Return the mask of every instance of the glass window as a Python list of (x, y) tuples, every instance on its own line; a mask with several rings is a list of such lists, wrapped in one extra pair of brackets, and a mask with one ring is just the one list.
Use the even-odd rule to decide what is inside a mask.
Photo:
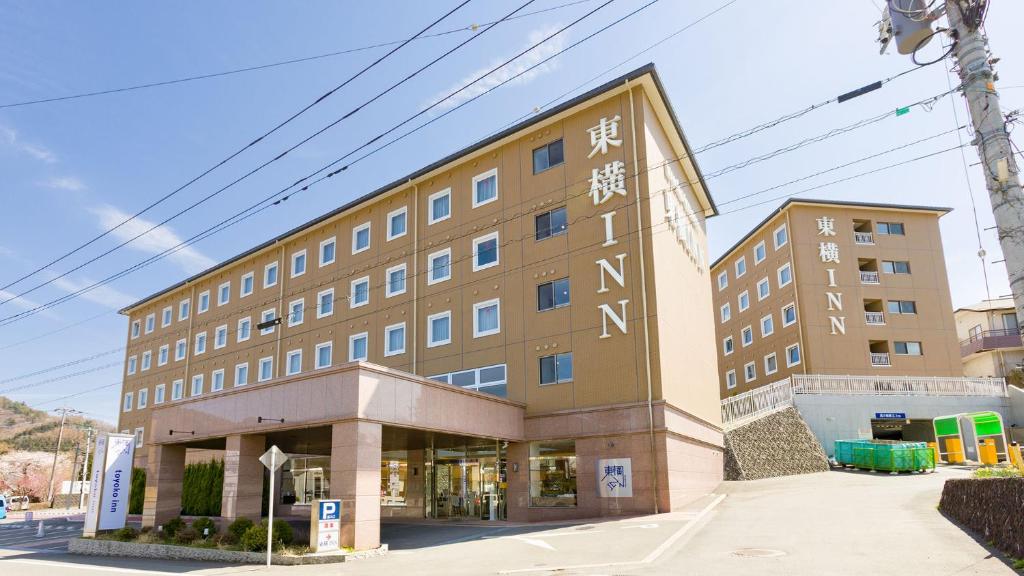
[(221, 391), (224, 386), (224, 370), (220, 369), (212, 372), (211, 377), (211, 391)]
[(444, 312), (428, 316), (427, 322), (429, 331), (428, 347), (443, 345), (451, 342), (451, 333), (450, 326), (451, 320), (449, 311)]
[(891, 314), (916, 314), (916, 301), (891, 300), (887, 302), (887, 311)]
[(766, 256), (766, 244), (762, 241), (757, 244), (754, 248), (754, 256), (755, 264), (759, 263), (765, 260)]
[(474, 271), (484, 269), (498, 264), (499, 255), (498, 238), (498, 233), (494, 233), (480, 238), (474, 239), (473, 243), (474, 257)]
[(350, 308), (353, 308), (365, 305), (369, 303), (369, 277), (364, 277), (351, 282), (351, 293)]
[(449, 218), (451, 215), (451, 190), (447, 189), (440, 192), (433, 194), (429, 197), (429, 205), (430, 210), (428, 224), (432, 224)]
[(162, 321), (161, 326), (166, 327), (170, 325), (172, 320), (172, 307), (168, 306), (162, 310)]
[(536, 240), (543, 240), (550, 237), (563, 234), (567, 231), (567, 210), (564, 206), (553, 210), (539, 214), (535, 218), (536, 236)]
[(278, 278), (278, 262), (273, 262), (266, 265), (264, 272), (264, 283), (263, 281), (264, 288), (270, 287), (276, 285)]
[(202, 394), (203, 390), (204, 382), (204, 375), (198, 374), (193, 376), (192, 380), (192, 384), (190, 394), (192, 396), (197, 396)]
[(145, 351), (142, 355), (141, 370), (144, 371), (151, 369), (151, 360), (152, 358), (151, 351)]
[(530, 444), (530, 507), (575, 507), (577, 502), (577, 477), (575, 440), (535, 442)]
[(792, 276), (791, 265), (788, 263), (778, 269), (778, 286), (781, 288), (789, 284), (792, 280)]
[(729, 336), (723, 339), (723, 354), (726, 355), (733, 353), (734, 349), (734, 342), (732, 336)]
[(474, 192), (473, 201), (473, 206), (476, 207), (496, 200), (498, 195), (497, 180), (497, 172), (495, 168), (485, 173), (477, 176), (473, 178), (473, 188)]
[(387, 239), (391, 240), (405, 235), (407, 230), (407, 207), (403, 207), (389, 213), (387, 223)]
[(248, 340), (251, 335), (251, 320), (249, 316), (245, 318), (239, 319), (237, 329), (237, 341), (242, 342)]
[(235, 369), (235, 373), (234, 386), (242, 386), (247, 384), (248, 380), (248, 363), (245, 363), (236, 365)]
[(140, 331), (141, 325), (139, 321), (133, 321), (131, 325), (131, 338), (136, 338), (140, 335)]
[(404, 450), (381, 451), (381, 476), (380, 491), (381, 497), (380, 506), (407, 506), (406, 493), (408, 482), (408, 453)]
[(259, 360), (259, 369), (258, 380), (261, 382), (269, 380), (273, 378), (273, 357), (267, 357)]
[(895, 354), (900, 355), (908, 355), (919, 356), (922, 354), (922, 350), (920, 342), (909, 341), (905, 342), (897, 341), (894, 344)]
[(158, 366), (162, 366), (168, 363), (169, 357), (169, 345), (164, 345), (159, 348), (158, 355)]
[(198, 309), (198, 313), (204, 313), (208, 311), (210, 302), (210, 295), (208, 290), (200, 293), (199, 298)]
[(488, 301), (474, 304), (474, 337), (481, 337), (498, 333), (500, 332), (500, 301), (496, 299)]
[(735, 370), (729, 370), (726, 375), (726, 381), (727, 389), (734, 389), (737, 385), (736, 374)]
[(570, 299), (569, 278), (565, 278), (538, 285), (538, 312), (569, 305)]
[(563, 140), (558, 140), (533, 150), (533, 173), (536, 174), (552, 167), (562, 164), (564, 160)]
[(755, 363), (752, 362), (745, 364), (744, 369), (745, 382), (756, 380), (756, 367)]
[(761, 332), (763, 337), (771, 335), (774, 331), (774, 323), (772, 315), (768, 315), (761, 319)]
[(319, 292), (318, 296), (317, 313), (317, 318), (321, 318), (327, 316), (333, 315), (334, 292), (333, 288)]
[(304, 321), (304, 299), (299, 299), (289, 303), (289, 311), (288, 326), (293, 326), (302, 324)]
[[(265, 324), (272, 321), (276, 318), (276, 311), (273, 309), (262, 311), (260, 324)], [(275, 330), (275, 325), (270, 325), (260, 330), (260, 334), (265, 335), (273, 333)]]
[(794, 304), (789, 304), (782, 309), (783, 326), (788, 326), (792, 324), (796, 321), (796, 312)]
[(368, 222), (353, 229), (352, 252), (354, 254), (367, 250), (370, 246), (371, 234), (371, 223)]
[(135, 374), (137, 370), (137, 356), (132, 356), (128, 358), (127, 370), (127, 374), (130, 375)]
[(137, 404), (137, 409), (143, 409), (147, 407), (148, 401), (148, 388), (144, 388), (138, 391)]
[(306, 251), (302, 250), (291, 255), (291, 277), (296, 277), (305, 273), (306, 269)]
[(172, 400), (178, 400), (182, 399), (183, 395), (183, 379), (179, 379), (172, 382)]
[(254, 273), (250, 272), (242, 276), (240, 284), (240, 297), (244, 297), (252, 294), (254, 290)]
[(800, 355), (800, 349), (798, 344), (794, 344), (786, 348), (787, 364), (788, 368), (799, 364), (801, 360)]
[(218, 293), (218, 306), (224, 305), (228, 303), (230, 298), (230, 282), (225, 282), (219, 286)]
[(741, 340), (744, 347), (749, 346), (753, 341), (753, 335), (752, 328), (749, 326), (742, 328), (741, 336)]
[(405, 352), (405, 322), (385, 327), (385, 356), (389, 356), (401, 354)]
[(764, 278), (758, 282), (757, 286), (758, 294), (758, 299), (759, 301), (763, 300), (769, 296), (770, 292), (770, 284), (768, 278)]
[(154, 404), (160, 404), (164, 403), (165, 399), (165, 384), (160, 384), (155, 387), (154, 392)]
[(768, 375), (773, 374), (778, 371), (777, 358), (775, 353), (772, 353), (764, 357), (764, 362), (765, 374)]
[(451, 254), (450, 249), (446, 249), (432, 254), (428, 257), (429, 265), (429, 269), (428, 284), (431, 284), (447, 280), (451, 277)]
[(185, 359), (187, 348), (187, 342), (185, 339), (181, 339), (176, 342), (175, 360), (178, 361)]
[(152, 332), (155, 328), (155, 314), (148, 314), (145, 319), (145, 333), (148, 334)]
[(368, 335), (366, 332), (350, 336), (349, 341), (349, 361), (363, 361), (367, 360), (368, 354)]
[(785, 245), (788, 241), (788, 232), (786, 226), (782, 225), (774, 231), (774, 247), (777, 249)]
[(738, 278), (742, 276), (746, 273), (746, 268), (745, 257), (742, 257), (735, 262), (735, 276)]
[(190, 312), (190, 300), (186, 299), (179, 303), (179, 320), (184, 320), (188, 319)]
[(195, 340), (195, 345), (194, 354), (198, 355), (204, 353), (206, 350), (207, 334), (204, 332), (197, 334)]
[(459, 386), (502, 397), (507, 397), (506, 374), (506, 365), (500, 364), (445, 374), (430, 376), (430, 379)]
[(749, 299), (749, 291), (744, 291), (738, 295), (738, 301), (739, 311), (742, 312), (748, 309), (750, 304)]
[(552, 384), (572, 381), (573, 377), (572, 352), (568, 352), (550, 356), (540, 357), (540, 385)]
[(903, 223), (895, 222), (878, 222), (877, 227), (878, 233), (881, 235), (905, 235), (904, 227)]
[(216, 328), (215, 333), (215, 349), (223, 348), (227, 343), (227, 325), (223, 325)]
[(325, 240), (320, 243), (319, 262), (319, 266), (325, 266), (335, 262), (336, 256), (336, 237), (332, 237)]
[(386, 273), (387, 278), (386, 297), (389, 297), (405, 293), (406, 289), (406, 264), (402, 264), (388, 269)]
[(882, 268), (884, 273), (891, 274), (910, 274), (910, 269), (909, 262), (905, 261), (882, 261)]
[(724, 271), (719, 274), (717, 279), (718, 283), (718, 290), (722, 290), (728, 287), (728, 273)]
[(722, 305), (720, 310), (721, 322), (727, 322), (731, 317), (731, 307), (729, 303), (725, 303), (727, 304)]
[(297, 374), (301, 372), (302, 360), (302, 350), (292, 350), (287, 353), (286, 358), (286, 375), (292, 375)]

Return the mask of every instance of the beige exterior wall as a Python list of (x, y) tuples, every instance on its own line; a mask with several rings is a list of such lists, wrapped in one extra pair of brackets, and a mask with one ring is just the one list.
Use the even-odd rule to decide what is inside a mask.
[[(978, 377), (1004, 377), (1018, 365), (1024, 364), (1024, 346), (1007, 346), (1005, 341), (999, 337), (1000, 343), (992, 342), (997, 347), (973, 352), (967, 346), (966, 354), (962, 353), (962, 360), (964, 375)], [(1013, 324), (1004, 323), (1004, 315), (1015, 316), (1011, 298), (980, 303), (979, 309), (965, 308), (956, 310), (955, 319), (958, 340), (962, 342), (979, 332), (994, 331), (1001, 333)]]

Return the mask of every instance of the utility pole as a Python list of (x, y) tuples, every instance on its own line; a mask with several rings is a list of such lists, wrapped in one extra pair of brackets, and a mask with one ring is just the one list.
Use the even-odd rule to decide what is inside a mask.
[(47, 500), (49, 507), (52, 508), (54, 504), (54, 485), (55, 473), (61, 445), (66, 418), (69, 413), (75, 414), (80, 412), (65, 407), (54, 410), (61, 413), (60, 427), (51, 470)]
[(70, 480), (69, 491), (65, 499), (65, 509), (70, 508), (71, 495), (74, 493), (73, 486), (75, 481), (78, 463), (78, 459), (81, 451), (81, 440), (76, 445), (75, 450), (75, 454), (72, 468), (70, 476)]
[(85, 457), (82, 464), (81, 478), (79, 494), (79, 509), (84, 508), (84, 487), (86, 482), (87, 474), (89, 467), (89, 460), (91, 444), (91, 440), (93, 429), (91, 426), (86, 429), (87, 434), (86, 443)]

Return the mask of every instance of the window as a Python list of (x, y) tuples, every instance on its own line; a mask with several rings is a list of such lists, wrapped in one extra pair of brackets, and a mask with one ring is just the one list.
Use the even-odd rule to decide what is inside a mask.
[(887, 309), (890, 314), (917, 314), (916, 301), (891, 300), (887, 302)]
[(760, 322), (761, 327), (761, 331), (762, 337), (768, 336), (774, 333), (774, 322), (773, 317), (770, 313), (769, 315), (763, 317)]
[(740, 257), (735, 263), (735, 277), (738, 278), (743, 276), (746, 272), (746, 266), (745, 257)]
[(754, 248), (754, 260), (755, 264), (759, 264), (766, 259), (766, 246), (764, 241), (760, 241)]
[(427, 316), (428, 336), (428, 340), (427, 347), (433, 347), (451, 343), (451, 311), (447, 311)]
[(278, 280), (278, 262), (273, 262), (266, 265), (264, 271), (263, 287), (266, 288), (276, 285)]
[(237, 337), (236, 335), (237, 342), (247, 341), (251, 335), (251, 317), (246, 317), (238, 320), (237, 327)]
[(166, 327), (170, 325), (172, 321), (173, 311), (171, 306), (166, 306), (162, 311), (162, 318), (161, 327)]
[(317, 319), (322, 318), (333, 314), (334, 293), (334, 289), (332, 288), (319, 292), (317, 298)]
[(491, 300), (474, 304), (473, 308), (474, 312), (474, 338), (500, 333), (500, 299)]
[(131, 323), (131, 338), (134, 339), (140, 336), (140, 332), (141, 326), (140, 321), (136, 320)]
[(145, 333), (148, 334), (152, 332), (155, 328), (155, 313), (150, 313), (152, 314), (147, 315), (145, 319)]
[(192, 383), (191, 387), (190, 396), (198, 396), (202, 394), (204, 385), (204, 374), (197, 374), (192, 377)]
[(726, 374), (726, 385), (727, 389), (734, 389), (737, 385), (736, 373), (735, 370), (729, 370)]
[(473, 247), (474, 261), (473, 270), (476, 271), (495, 266), (499, 263), (499, 258), (498, 233), (495, 232), (473, 240)]
[(389, 213), (387, 219), (387, 240), (389, 241), (406, 235), (407, 231), (407, 218), (408, 208), (404, 206)]
[(748, 309), (750, 304), (749, 297), (749, 292), (745, 290), (738, 295), (738, 306), (740, 313)]
[(385, 297), (390, 297), (402, 294), (406, 292), (406, 279), (407, 267), (405, 263), (386, 269), (386, 282)]
[(137, 356), (133, 356), (128, 357), (127, 370), (127, 374), (132, 375), (136, 373), (137, 369)]
[(148, 403), (148, 388), (144, 388), (139, 390), (137, 396), (137, 409), (141, 410), (146, 408)]
[(800, 364), (801, 361), (799, 344), (794, 344), (786, 348), (787, 367), (791, 367)]
[(219, 369), (211, 372), (211, 391), (215, 392), (223, 390), (224, 386), (224, 379), (225, 373), (224, 369)]
[(187, 343), (186, 339), (180, 339), (176, 342), (175, 361), (180, 361), (185, 359), (187, 350)]
[(781, 311), (781, 315), (784, 327), (788, 327), (796, 322), (796, 314), (795, 305), (791, 303), (783, 307)]
[(741, 341), (744, 348), (752, 344), (753, 340), (753, 334), (751, 326), (747, 326), (742, 329), (741, 334)]
[(158, 405), (164, 403), (165, 399), (165, 384), (158, 384), (154, 389), (154, 405)]
[(922, 348), (920, 342), (910, 341), (894, 341), (894, 350), (896, 355), (903, 355), (918, 356), (922, 355)]
[(151, 351), (146, 351), (142, 353), (141, 371), (148, 371), (151, 367), (152, 355)]
[(556, 508), (577, 506), (577, 465), (575, 440), (556, 441), (532, 442), (530, 446), (529, 468), (530, 492), (529, 506)]
[(266, 357), (260, 359), (258, 363), (258, 381), (263, 382), (273, 378), (273, 357)]
[(791, 267), (790, 263), (786, 263), (777, 270), (777, 280), (779, 288), (786, 286), (792, 282), (792, 274)]
[(441, 251), (433, 253), (428, 256), (428, 284), (434, 284), (451, 278), (451, 251), (449, 247)]
[(294, 375), (301, 372), (302, 362), (302, 349), (297, 350), (293, 350), (286, 353), (286, 375)]
[(722, 348), (723, 346), (723, 355), (731, 355), (734, 351), (734, 341), (732, 336), (728, 336), (723, 339)]
[(391, 356), (401, 354), (405, 352), (405, 323), (399, 323), (385, 327), (384, 333), (385, 337), (385, 356)]
[(770, 283), (768, 278), (764, 278), (757, 283), (758, 300), (761, 301), (768, 297), (770, 293)]
[(350, 304), (350, 308), (360, 307), (369, 303), (369, 277), (365, 277), (351, 281)]
[(904, 224), (897, 222), (877, 222), (877, 230), (879, 235), (905, 235)]
[(764, 357), (764, 370), (766, 375), (770, 375), (776, 373), (778, 370), (778, 366), (776, 354), (774, 353), (769, 354)]
[(230, 281), (220, 284), (218, 291), (218, 306), (222, 306), (228, 303), (230, 298)]
[(300, 276), (304, 274), (306, 270), (306, 250), (302, 250), (291, 255), (291, 271), (290, 275), (292, 278)]
[(731, 319), (731, 307), (729, 303), (721, 305), (720, 314), (722, 324), (723, 323)]
[[(276, 311), (273, 309), (262, 311), (260, 324), (266, 324), (272, 321), (276, 318)], [(260, 335), (267, 335), (272, 333), (276, 330), (274, 325), (270, 325), (260, 330)]]
[(908, 261), (882, 261), (882, 269), (884, 273), (891, 274), (910, 274), (910, 266)]
[(476, 176), (472, 179), (473, 197), (473, 202), (472, 204), (474, 208), (495, 201), (498, 196), (497, 170), (496, 168)]
[(300, 325), (304, 322), (304, 299), (299, 299), (290, 302), (289, 307), (288, 326), (290, 327)]
[(778, 228), (774, 231), (774, 248), (778, 249), (787, 244), (788, 240), (788, 232), (785, 224), (784, 224)]
[(538, 285), (538, 311), (544, 311), (569, 305), (570, 303), (570, 286), (568, 277)]
[(207, 312), (209, 308), (210, 302), (210, 294), (208, 290), (207, 290), (200, 293), (199, 298), (198, 309), (198, 313), (201, 314)]
[(349, 361), (366, 361), (368, 357), (368, 333), (365, 332), (349, 336)]
[(754, 362), (750, 362), (744, 365), (744, 374), (745, 382), (750, 382), (756, 380), (756, 365)]
[(179, 379), (172, 382), (172, 393), (171, 400), (181, 400), (183, 396), (183, 379)]
[(194, 348), (194, 355), (198, 355), (204, 353), (206, 350), (207, 336), (205, 332), (200, 333), (196, 334)]
[(367, 222), (352, 229), (352, 254), (356, 254), (364, 251), (370, 248), (371, 234), (371, 222)]
[(322, 241), (319, 246), (319, 266), (322, 267), (334, 263), (336, 259), (336, 237), (332, 237)]
[(240, 286), (240, 298), (243, 298), (252, 294), (254, 290), (254, 272), (248, 272), (241, 277)]
[(248, 380), (248, 363), (243, 363), (236, 365), (235, 370), (234, 382), (234, 386), (242, 386), (247, 384)]
[(437, 375), (428, 377), (434, 380), (502, 397), (507, 397), (506, 364), (494, 365)]
[(227, 325), (222, 325), (217, 327), (215, 331), (215, 339), (214, 348), (217, 349), (223, 348), (227, 343)]
[(543, 385), (569, 382), (573, 380), (573, 361), (571, 352), (552, 355), (539, 358), (540, 366), (540, 384)]
[(167, 364), (169, 360), (169, 345), (165, 344), (159, 348), (158, 353), (158, 366), (162, 366)]
[(179, 321), (187, 320), (190, 314), (190, 299), (184, 299), (179, 304)]
[(564, 234), (567, 230), (567, 210), (564, 206), (550, 211), (539, 214), (535, 217), (535, 236), (538, 241), (546, 239), (550, 237)]
[(447, 219), (451, 217), (451, 189), (449, 188), (430, 195), (428, 199), (429, 208), (428, 221), (428, 226)]
[(560, 139), (533, 150), (533, 173), (537, 174), (554, 166), (561, 165), (564, 161), (563, 141)]
[(315, 350), (315, 368), (318, 369), (329, 368), (332, 364), (332, 360), (333, 342), (324, 342), (316, 345)]
[(140, 449), (143, 445), (144, 437), (144, 428), (140, 427), (135, 429), (134, 437), (135, 447)]
[(719, 291), (723, 290), (728, 287), (728, 275), (727, 271), (724, 271), (719, 274), (717, 278), (718, 288)]

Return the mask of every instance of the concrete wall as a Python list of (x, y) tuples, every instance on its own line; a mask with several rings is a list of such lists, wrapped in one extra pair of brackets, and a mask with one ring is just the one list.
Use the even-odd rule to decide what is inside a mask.
[(1013, 386), (1008, 386), (1009, 396), (1009, 402), (1011, 410), (1011, 416), (1006, 425), (1016, 425), (1016, 427), (1024, 428), (1024, 389)]

